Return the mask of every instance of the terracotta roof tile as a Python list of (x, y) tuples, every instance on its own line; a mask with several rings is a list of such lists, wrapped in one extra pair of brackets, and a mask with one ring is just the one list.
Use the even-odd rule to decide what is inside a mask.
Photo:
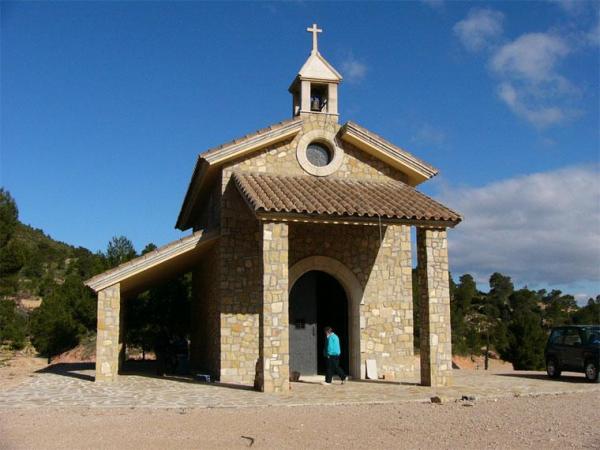
[(235, 172), (233, 177), (237, 187), (246, 200), (256, 212), (326, 215), (336, 217), (359, 217), (366, 218), (379, 217), (392, 220), (438, 221), (457, 223), (461, 221), (460, 215), (404, 183), (395, 181), (379, 182), (305, 176), (279, 176), (260, 174)]

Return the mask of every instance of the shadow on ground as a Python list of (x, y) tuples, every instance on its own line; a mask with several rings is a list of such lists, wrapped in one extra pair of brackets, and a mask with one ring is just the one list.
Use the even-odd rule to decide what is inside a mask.
[(496, 376), (509, 377), (529, 379), (533, 379), (542, 380), (550, 382), (567, 383), (588, 383), (583, 374), (580, 375), (573, 373), (569, 375), (562, 375), (561, 377), (553, 379), (542, 373), (522, 373), (517, 372), (513, 373), (501, 373), (495, 374)]
[[(124, 363), (119, 375), (122, 377), (135, 376), (166, 380), (181, 383), (200, 384), (204, 384), (208, 386), (221, 387), (242, 390), (254, 390), (252, 386), (215, 382), (206, 382), (197, 380), (190, 374), (172, 374), (158, 375), (156, 371), (156, 362), (152, 360), (129, 360)], [(95, 370), (95, 362), (74, 362), (72, 363), (62, 363), (52, 364), (42, 369), (36, 371), (36, 373), (50, 373), (62, 376), (69, 377), (92, 382), (96, 380), (93, 374)]]
[(77, 362), (75, 363), (61, 363), (53, 364), (41, 369), (37, 370), (36, 373), (50, 373), (63, 376), (70, 377), (86, 381), (94, 381), (94, 376), (79, 372), (85, 371), (94, 370), (96, 364), (92, 362)]

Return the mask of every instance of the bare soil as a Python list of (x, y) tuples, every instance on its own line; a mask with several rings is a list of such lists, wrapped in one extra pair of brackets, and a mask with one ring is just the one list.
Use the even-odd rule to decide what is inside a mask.
[[(455, 366), (456, 367), (463, 370), (485, 370), (485, 360), (484, 356), (465, 356), (453, 355), (452, 361)], [(513, 370), (512, 364), (497, 358), (488, 358), (488, 370), (496, 372), (497, 371), (506, 371)]]
[[(145, 448), (270, 448), (394, 448), (600, 448), (600, 429), (599, 425), (600, 394), (597, 390), (586, 393), (514, 397), (498, 399), (483, 399), (467, 402), (451, 402), (440, 405), (428, 403), (405, 403), (378, 405), (315, 406), (188, 409), (116, 408), (73, 408), (42, 406), (34, 409), (0, 408), (0, 449), (75, 448), (82, 449)], [(17, 355), (9, 359), (5, 353), (0, 369), (0, 390), (10, 389), (47, 364), (46, 360), (25, 355)]]
[(0, 410), (0, 449), (60, 448), (179, 448), (298, 448), (527, 448), (600, 448), (600, 429), (598, 425), (600, 395), (569, 394), (561, 395), (450, 403), (441, 405), (426, 403), (407, 403), (395, 405), (374, 405), (319, 407), (283, 407), (227, 409), (168, 410), (134, 409), (72, 409)]
[(31, 376), (37, 370), (42, 369), (47, 366), (47, 358), (41, 358), (33, 357), (25, 352), (0, 352), (0, 390), (9, 389), (20, 383), (26, 378)]

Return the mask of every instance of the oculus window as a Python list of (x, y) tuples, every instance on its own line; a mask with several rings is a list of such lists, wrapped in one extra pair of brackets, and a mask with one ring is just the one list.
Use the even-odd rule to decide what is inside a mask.
[(317, 167), (324, 167), (331, 163), (332, 159), (332, 153), (328, 147), (322, 144), (313, 142), (307, 146), (306, 151), (306, 157), (309, 162), (313, 165)]

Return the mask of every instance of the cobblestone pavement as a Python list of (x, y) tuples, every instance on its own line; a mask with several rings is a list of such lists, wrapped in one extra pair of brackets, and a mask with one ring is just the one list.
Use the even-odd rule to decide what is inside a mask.
[(600, 384), (586, 383), (582, 374), (572, 374), (557, 380), (550, 380), (541, 372), (520, 372), (486, 373), (482, 371), (466, 371), (454, 370), (454, 386), (449, 388), (432, 388), (420, 386), (415, 382), (400, 383), (380, 381), (351, 381), (344, 385), (323, 386), (316, 382), (292, 382), (290, 391), (283, 394), (265, 394), (245, 388), (225, 386), (215, 383), (201, 383), (186, 379), (160, 378), (144, 375), (121, 375), (117, 383), (94, 383), (92, 365), (70, 364), (37, 372), (15, 387), (0, 390), (0, 409), (50, 407), (135, 408), (212, 408), (309, 405), (376, 404), (418, 401), (428, 401), (432, 395), (443, 396), (450, 400), (459, 399), (464, 395), (486, 398), (584, 392), (600, 395)]

